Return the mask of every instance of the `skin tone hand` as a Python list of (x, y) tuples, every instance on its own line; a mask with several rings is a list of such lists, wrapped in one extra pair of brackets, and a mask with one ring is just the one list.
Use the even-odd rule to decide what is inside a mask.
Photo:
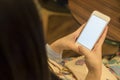
[(91, 51), (87, 49), (81, 45), (77, 46), (76, 46), (75, 42), (76, 44), (76, 39), (77, 39), (80, 33), (84, 27), (85, 24), (83, 25), (77, 30), (76, 31), (69, 35), (59, 39), (50, 45), (52, 49), (58, 53), (62, 53), (63, 50), (72, 50), (76, 52), (81, 55), (81, 54), (85, 56), (85, 61), (88, 68), (88, 73), (86, 79), (87, 80), (100, 80), (101, 76), (102, 68), (102, 51), (101, 53), (102, 49), (102, 45), (105, 39), (107, 33), (108, 27), (106, 27), (103, 33), (98, 41), (92, 50), (93, 51)]
[(102, 71), (102, 51), (101, 53), (102, 49), (102, 46), (105, 39), (107, 33), (108, 27), (106, 27), (103, 33), (98, 41), (95, 46), (92, 50), (93, 51), (91, 51), (87, 49), (81, 45), (79, 46), (79, 50), (84, 56), (85, 54), (85, 61), (89, 71), (87, 76), (86, 79), (87, 80), (100, 80)]
[(81, 27), (74, 32), (62, 38), (61, 38), (54, 42), (50, 45), (53, 50), (58, 53), (62, 53), (64, 49), (65, 50), (72, 50), (78, 53), (79, 53), (79, 50), (77, 46), (75, 45), (77, 37), (78, 37), (83, 28), (85, 24), (84, 23)]

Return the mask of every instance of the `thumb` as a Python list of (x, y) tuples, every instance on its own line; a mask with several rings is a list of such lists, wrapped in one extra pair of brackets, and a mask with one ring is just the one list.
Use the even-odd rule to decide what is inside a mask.
[(90, 50), (89, 50), (83, 46), (81, 45), (79, 45), (78, 48), (79, 52), (86, 56), (90, 55)]

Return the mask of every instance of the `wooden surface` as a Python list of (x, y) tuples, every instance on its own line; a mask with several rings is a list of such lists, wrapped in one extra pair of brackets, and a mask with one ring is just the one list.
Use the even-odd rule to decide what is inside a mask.
[(109, 24), (108, 23), (109, 27), (109, 30), (107, 36), (107, 38), (112, 39), (110, 40), (120, 41), (120, 0), (69, 0), (69, 7), (71, 11), (72, 14), (77, 21), (82, 24), (86, 22), (87, 22), (88, 19), (91, 13), (95, 10), (97, 10), (111, 17), (111, 20)]

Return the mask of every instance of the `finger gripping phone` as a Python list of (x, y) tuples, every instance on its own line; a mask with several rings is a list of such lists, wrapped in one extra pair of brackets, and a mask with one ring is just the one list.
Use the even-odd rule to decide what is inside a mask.
[(76, 42), (78, 44), (80, 44), (87, 48), (87, 49), (92, 50), (94, 46), (103, 32), (106, 26), (109, 22), (110, 21), (110, 17), (98, 11), (93, 11), (93, 12), (88, 20), (88, 21), (85, 26), (81, 33), (80, 34)]

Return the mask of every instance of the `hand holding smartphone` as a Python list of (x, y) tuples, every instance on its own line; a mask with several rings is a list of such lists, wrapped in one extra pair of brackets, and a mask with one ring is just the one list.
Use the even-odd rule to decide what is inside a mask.
[(84, 28), (80, 34), (76, 42), (76, 44), (80, 45), (78, 44), (80, 44), (87, 48), (87, 49), (92, 50), (94, 46), (102, 34), (105, 28), (109, 22), (110, 21), (110, 17), (98, 11), (93, 11), (93, 12), (90, 17)]

